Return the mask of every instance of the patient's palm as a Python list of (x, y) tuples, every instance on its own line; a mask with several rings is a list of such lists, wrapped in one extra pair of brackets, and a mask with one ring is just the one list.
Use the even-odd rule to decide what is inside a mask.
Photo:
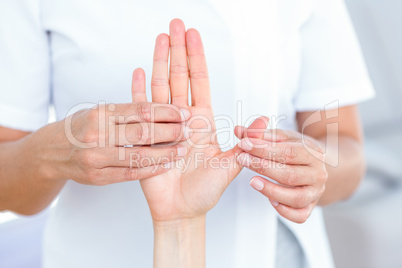
[[(148, 203), (154, 220), (162, 221), (193, 217), (204, 214), (209, 210), (213, 208), (231, 181), (237, 176), (241, 168), (236, 164), (235, 153), (238, 148), (223, 153), (218, 145), (215, 134), (215, 124), (211, 106), (208, 73), (201, 37), (197, 31), (193, 29), (185, 32), (184, 24), (179, 20), (173, 20), (170, 25), (170, 41), (167, 36), (159, 35), (155, 46), (154, 65), (152, 80), (153, 101), (167, 103), (169, 86), (165, 88), (160, 86), (160, 81), (170, 81), (170, 91), (173, 104), (186, 107), (192, 112), (192, 117), (187, 123), (194, 132), (190, 139), (179, 143), (187, 148), (188, 152), (186, 157), (182, 160), (174, 163), (175, 167), (163, 174), (147, 179), (141, 180), (141, 185)], [(189, 64), (192, 101), (192, 106), (188, 106), (188, 87), (187, 58)], [(166, 42), (170, 45), (170, 77), (167, 73), (167, 60), (169, 52)]]

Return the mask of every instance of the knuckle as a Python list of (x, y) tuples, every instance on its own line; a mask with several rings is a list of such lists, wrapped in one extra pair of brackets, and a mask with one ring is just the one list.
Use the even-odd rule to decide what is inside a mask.
[(295, 185), (297, 184), (299, 180), (299, 176), (296, 171), (289, 169), (288, 169), (285, 174), (285, 183), (288, 185)]
[(138, 142), (141, 141), (144, 135), (144, 131), (143, 126), (142, 124), (137, 124), (133, 131), (134, 140)]
[(94, 150), (84, 149), (80, 152), (79, 160), (87, 170), (87, 173), (93, 167), (96, 162), (94, 159), (96, 155), (95, 154), (93, 151)]
[(305, 223), (307, 221), (308, 217), (309, 216), (305, 216), (304, 214), (301, 216), (300, 217), (298, 223), (301, 224)]
[(165, 87), (169, 85), (169, 80), (166, 78), (153, 78), (151, 84), (151, 86), (156, 87)]
[(173, 65), (170, 70), (171, 74), (179, 75), (184, 76), (184, 75), (187, 76), (188, 74), (188, 67), (184, 65), (178, 64), (177, 65)]
[(87, 111), (87, 118), (89, 121), (93, 121), (97, 120), (99, 115), (100, 105), (96, 105), (96, 106), (88, 110)]
[(296, 158), (296, 154), (295, 147), (294, 149), (291, 145), (287, 145), (281, 150), (283, 150), (282, 154), (284, 158), (284, 162), (287, 163), (291, 163)]
[(269, 197), (275, 200), (278, 195), (278, 192), (276, 187), (264, 187), (265, 195), (266, 193), (267, 197)]
[(310, 216), (311, 212), (310, 209), (305, 209), (303, 213), (302, 219), (303, 221), (303, 223), (307, 221)]
[(146, 151), (146, 150), (141, 148), (137, 150), (134, 153), (134, 155), (135, 159), (140, 160), (146, 157), (147, 156)]
[(296, 199), (295, 206), (297, 208), (303, 208), (307, 206), (308, 204), (308, 195), (305, 193), (300, 194)]
[(299, 211), (299, 214), (295, 220), (296, 223), (301, 224), (305, 223), (309, 217), (310, 213), (311, 212), (307, 209), (302, 209), (304, 210)]
[(208, 76), (208, 72), (204, 71), (199, 71), (197, 72), (190, 72), (190, 78), (193, 79), (208, 79), (209, 75)]
[(176, 110), (172, 108), (168, 108), (167, 110), (167, 114), (169, 118), (174, 119), (172, 120), (180, 119), (180, 115), (179, 114)]
[(83, 136), (83, 142), (86, 143), (90, 143), (98, 140), (99, 136), (97, 131), (93, 129), (90, 129), (86, 131)]
[(262, 149), (261, 150), (261, 155), (263, 158), (270, 159), (272, 158), (272, 153), (269, 147), (267, 146), (269, 145), (264, 145)]
[(184, 135), (183, 134), (184, 127), (180, 125), (174, 125), (172, 126), (172, 130), (171, 137), (169, 137), (173, 140), (171, 141), (182, 139)]
[(85, 175), (88, 182), (93, 185), (99, 185), (100, 181), (99, 175), (94, 171), (96, 170), (90, 169), (88, 170), (87, 170)]
[(151, 129), (149, 124), (140, 124), (141, 134), (140, 140), (142, 141), (146, 141), (149, 140), (149, 139), (151, 135)]
[(324, 167), (319, 173), (318, 178), (318, 182), (321, 184), (325, 184), (328, 178), (328, 173), (326, 169)]
[(262, 175), (264, 175), (265, 169), (261, 162), (260, 161), (257, 165), (256, 170), (256, 172)]
[(138, 175), (138, 169), (136, 168), (126, 168), (126, 176), (127, 180), (131, 181), (136, 180), (137, 180), (139, 176)]
[(140, 103), (135, 107), (137, 107), (136, 111), (138, 116), (142, 119), (146, 121), (149, 121), (151, 117), (151, 105), (148, 103)]

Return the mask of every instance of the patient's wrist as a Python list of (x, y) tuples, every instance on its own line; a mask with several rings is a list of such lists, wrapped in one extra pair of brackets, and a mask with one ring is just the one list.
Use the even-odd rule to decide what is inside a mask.
[(154, 221), (154, 230), (155, 236), (154, 251), (154, 267), (205, 267), (205, 227), (206, 215), (197, 216), (199, 217), (179, 219), (167, 221)]

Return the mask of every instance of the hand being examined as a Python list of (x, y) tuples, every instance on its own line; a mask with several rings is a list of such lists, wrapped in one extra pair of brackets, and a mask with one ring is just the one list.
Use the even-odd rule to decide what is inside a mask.
[[(166, 222), (205, 216), (208, 211), (213, 208), (227, 187), (240, 171), (241, 167), (236, 162), (236, 152), (240, 151), (238, 147), (226, 152), (222, 152), (216, 139), (215, 124), (211, 105), (210, 90), (207, 66), (200, 34), (194, 29), (190, 29), (186, 32), (183, 22), (176, 19), (170, 23), (170, 36), (162, 34), (157, 37), (155, 47), (152, 79), (151, 84), (153, 102), (168, 104), (170, 95), (172, 104), (190, 110), (192, 117), (185, 124), (192, 134), (188, 140), (179, 142), (178, 145), (186, 148), (188, 154), (180, 161), (171, 163), (171, 170), (151, 178), (141, 180), (141, 185), (148, 203), (154, 222)], [(134, 83), (133, 92), (134, 103), (146, 101), (145, 90), (145, 75), (140, 75)], [(191, 87), (191, 105), (188, 105), (189, 88), (188, 90), (189, 79)], [(169, 49), (170, 51), (170, 69), (168, 67)], [(143, 72), (141, 69), (135, 72)]]

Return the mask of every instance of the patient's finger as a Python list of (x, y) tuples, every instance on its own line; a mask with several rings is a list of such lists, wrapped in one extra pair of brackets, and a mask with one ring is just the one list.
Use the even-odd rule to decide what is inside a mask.
[(166, 34), (160, 34), (157, 38), (155, 44), (154, 56), (153, 61), (153, 68), (151, 84), (152, 98), (152, 102), (163, 103), (169, 103), (169, 80), (168, 67), (169, 45), (169, 36)]
[(147, 101), (146, 94), (145, 77), (145, 73), (143, 69), (139, 68), (133, 72), (132, 83), (132, 90), (131, 88), (132, 94), (132, 98), (133, 102), (145, 102)]
[(172, 100), (172, 104), (180, 106), (188, 106), (188, 72), (187, 57), (185, 39), (185, 27), (183, 22), (178, 19), (173, 19), (170, 24), (170, 87)]
[(209, 107), (211, 104), (210, 88), (209, 81), (207, 65), (202, 42), (201, 37), (198, 31), (194, 29), (189, 29), (186, 34), (186, 38), (187, 50), (189, 60), (190, 70), (190, 78), (192, 101), (192, 105), (199, 106), (205, 106)]

